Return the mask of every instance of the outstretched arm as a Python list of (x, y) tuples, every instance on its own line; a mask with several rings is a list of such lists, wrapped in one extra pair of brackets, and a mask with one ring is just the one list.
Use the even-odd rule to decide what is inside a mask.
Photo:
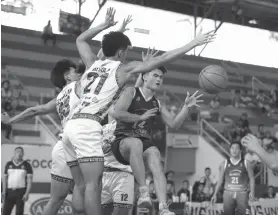
[(114, 16), (116, 11), (112, 8), (108, 8), (105, 19), (105, 22), (93, 28), (87, 30), (77, 37), (76, 42), (77, 48), (81, 58), (86, 66), (86, 68), (88, 68), (97, 60), (97, 56), (93, 53), (88, 42), (88, 40), (90, 40), (100, 33), (102, 31), (116, 24), (116, 22), (114, 20)]
[(180, 128), (188, 115), (189, 111), (191, 107), (195, 106), (199, 107), (198, 103), (203, 102), (203, 100), (199, 100), (200, 97), (202, 97), (202, 93), (201, 95), (196, 94), (199, 92), (197, 90), (191, 97), (188, 91), (187, 94), (187, 96), (185, 100), (185, 102), (180, 112), (174, 117), (173, 117), (165, 106), (166, 105), (162, 105), (161, 110), (161, 115), (163, 120), (165, 124), (171, 128), (177, 129)]
[(28, 108), (22, 112), (15, 116), (11, 118), (8, 122), (10, 124), (19, 122), (35, 116), (38, 115), (49, 114), (47, 113), (55, 112), (56, 110), (56, 98), (46, 104), (42, 105), (40, 105)]

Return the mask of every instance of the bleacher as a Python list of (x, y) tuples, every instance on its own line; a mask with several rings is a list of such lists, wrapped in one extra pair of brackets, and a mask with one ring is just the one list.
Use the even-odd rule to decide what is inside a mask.
[[(16, 74), (28, 90), (29, 94), (30, 104), (33, 105), (37, 103), (41, 100), (42, 95), (51, 95), (53, 90), (52, 86), (49, 79), (50, 75), (50, 71), (55, 62), (63, 58), (69, 58), (77, 62), (79, 58), (75, 43), (75, 37), (66, 35), (58, 35), (56, 48), (51, 45), (44, 45), (41, 40), (39, 32), (2, 26), (2, 61), (8, 66), (12, 73)], [(247, 89), (251, 94), (252, 88), (252, 77), (254, 76), (270, 87), (274, 87), (278, 82), (277, 69), (243, 64), (236, 64), (217, 60), (186, 55), (181, 59), (174, 62), (166, 66), (169, 71), (164, 81), (163, 91), (169, 92), (169, 95), (174, 95), (175, 99), (184, 102), (186, 90), (192, 93), (199, 89), (198, 82), (198, 73), (205, 67), (212, 64), (222, 65), (228, 71), (230, 84), (226, 91), (220, 93), (221, 107), (219, 113), (232, 119), (238, 118), (241, 113), (247, 110), (237, 109), (231, 106), (232, 90), (237, 89)], [(24, 143), (31, 140), (27, 137), (32, 137), (34, 142), (38, 141), (40, 133), (33, 131), (34, 119), (33, 119), (14, 126), (13, 132), (16, 142)], [(255, 114), (249, 111), (249, 121), (252, 129), (256, 130), (256, 126), (261, 123), (265, 124), (267, 130), (273, 131), (273, 125), (278, 121), (264, 116), (259, 117)], [(143, 49), (135, 47), (129, 53), (127, 60), (140, 60)], [(193, 121), (186, 122), (186, 132), (193, 133), (197, 131), (199, 126)], [(208, 105), (214, 96), (203, 92), (204, 96), (204, 105), (201, 109), (208, 109)], [(91, 41), (93, 52), (98, 52), (101, 44), (97, 41)], [(212, 125), (220, 131), (224, 128), (222, 123), (212, 123)]]

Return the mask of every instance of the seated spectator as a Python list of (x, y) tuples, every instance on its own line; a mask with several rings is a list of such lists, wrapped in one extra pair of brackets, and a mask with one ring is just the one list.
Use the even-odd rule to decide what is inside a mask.
[(243, 103), (244, 104), (248, 107), (254, 107), (255, 105), (255, 103), (254, 103), (252, 98), (248, 95), (248, 91), (246, 88), (241, 95), (240, 98)]
[(48, 40), (52, 40), (53, 46), (57, 45), (56, 44), (56, 36), (53, 32), (52, 30), (51, 21), (49, 20), (47, 25), (44, 28), (42, 34), (42, 36), (41, 36), (44, 42), (44, 44), (48, 44), (47, 43)]
[(207, 200), (206, 195), (203, 191), (204, 189), (204, 185), (200, 183), (198, 183), (198, 187), (197, 191), (193, 191), (192, 200), (192, 202), (201, 202), (208, 201), (208, 198)]
[(234, 129), (232, 131), (228, 132), (228, 138), (230, 142), (232, 142), (236, 141), (236, 142), (241, 140), (241, 138), (245, 136), (245, 132), (240, 122), (237, 122)]
[(167, 181), (172, 181), (173, 183), (174, 177), (174, 173), (175, 175), (174, 171), (169, 171), (165, 173), (165, 174)]
[(152, 182), (154, 181), (150, 182), (149, 187), (149, 193), (152, 201), (154, 202), (158, 202), (158, 199), (155, 191), (154, 182)]
[(241, 121), (242, 128), (247, 127), (249, 127), (248, 114), (246, 113), (242, 113), (239, 119), (240, 123)]
[(278, 83), (276, 86), (276, 89), (272, 90), (271, 95), (272, 93), (272, 97), (273, 99), (275, 104), (275, 108), (278, 109)]
[(257, 135), (256, 136), (260, 139), (262, 140), (265, 136), (265, 132), (264, 125), (263, 124), (259, 124), (258, 126)]
[(270, 115), (272, 112), (272, 110), (267, 100), (266, 96), (265, 96), (263, 91), (261, 90), (259, 90), (259, 91), (256, 98), (257, 105), (260, 109), (262, 112), (263, 113)]
[(234, 97), (232, 101), (232, 105), (236, 108), (244, 108), (247, 106), (242, 102), (241, 97), (241, 93), (239, 89), (237, 89), (236, 88)]
[(1, 85), (1, 101), (2, 103), (12, 99), (13, 93), (10, 81), (6, 80), (4, 80)]
[(172, 201), (173, 197), (174, 195), (175, 197), (175, 190), (174, 183), (171, 181), (167, 180), (166, 193), (167, 191), (167, 201)]
[(275, 198), (276, 194), (274, 191), (274, 187), (273, 186), (269, 186), (267, 191), (268, 192), (264, 194), (263, 197), (264, 198), (270, 199)]
[(5, 117), (6, 113), (4, 112), (2, 112), (1, 115), (1, 130), (5, 130), (6, 132), (5, 137), (6, 139), (10, 139), (11, 134), (12, 130), (12, 126), (9, 124), (4, 123), (5, 121)]
[(210, 103), (210, 107), (212, 111), (215, 110), (219, 109), (220, 105), (220, 98), (217, 94), (212, 100)]
[(179, 197), (180, 201), (181, 202), (185, 202), (191, 199), (190, 195), (189, 186), (189, 182), (188, 180), (184, 180), (183, 183), (183, 187), (178, 191), (177, 196)]

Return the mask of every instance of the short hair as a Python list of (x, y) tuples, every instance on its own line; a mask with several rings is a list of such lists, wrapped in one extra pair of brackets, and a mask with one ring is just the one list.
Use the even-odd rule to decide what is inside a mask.
[(66, 85), (66, 81), (64, 77), (64, 74), (68, 71), (69, 71), (71, 67), (76, 69), (76, 65), (71, 60), (67, 59), (63, 59), (63, 60), (58, 61), (55, 65), (51, 72), (51, 74), (50, 79), (53, 85), (61, 89)]
[(174, 175), (175, 174), (173, 170), (172, 172), (171, 170), (167, 172), (166, 171), (165, 175), (167, 179), (168, 175), (172, 173)]
[(128, 48), (128, 46), (131, 46), (131, 42), (129, 38), (124, 34), (121, 32), (115, 31), (117, 32), (112, 31), (107, 34), (104, 35), (102, 41), (102, 50), (105, 57), (114, 57), (118, 50), (122, 49), (124, 50)]
[[(167, 72), (167, 69), (163, 66), (161, 66), (155, 69), (154, 70), (159, 70), (164, 74), (168, 73)], [(143, 73), (142, 74), (142, 81), (144, 81), (143, 77), (145, 73), (146, 74), (152, 71), (153, 71), (152, 69), (151, 71)]]
[(8, 80), (4, 80), (3, 82), (2, 80), (1, 86), (2, 86), (6, 83), (10, 85), (10, 81)]
[(20, 150), (24, 151), (23, 147), (18, 146), (19, 147), (17, 147), (13, 150), (15, 151), (18, 149), (22, 149)]
[(211, 170), (211, 168), (210, 167), (206, 167), (205, 170), (206, 171), (207, 170)]
[(189, 181), (188, 180), (184, 180), (183, 183), (185, 183), (185, 182), (189, 184)]
[(239, 142), (233, 142), (230, 144), (230, 148), (234, 145), (239, 145), (239, 146), (242, 151), (242, 144)]

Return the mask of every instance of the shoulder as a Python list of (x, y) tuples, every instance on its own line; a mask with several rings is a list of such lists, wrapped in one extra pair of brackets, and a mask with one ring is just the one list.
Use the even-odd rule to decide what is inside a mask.
[(124, 97), (125, 96), (126, 96), (134, 98), (134, 97), (136, 93), (136, 89), (133, 87), (126, 87), (123, 91), (122, 93)]
[(25, 167), (30, 167), (31, 169), (31, 165), (26, 159), (24, 162), (23, 160), (23, 165), (27, 166)]
[(12, 161), (8, 161), (6, 164), (6, 166), (12, 165), (14, 163)]

